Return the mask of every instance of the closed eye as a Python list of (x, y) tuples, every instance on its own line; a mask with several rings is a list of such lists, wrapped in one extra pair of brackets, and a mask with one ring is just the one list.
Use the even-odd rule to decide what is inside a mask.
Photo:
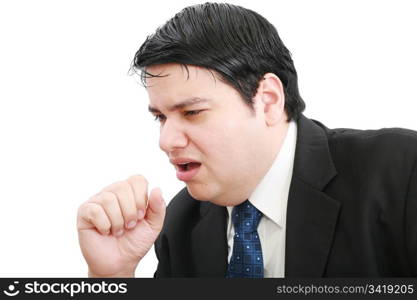
[[(204, 111), (204, 109), (202, 110), (194, 110), (186, 111), (184, 112), (184, 116), (194, 116), (199, 114)], [(166, 116), (162, 114), (155, 114), (154, 116), (154, 120), (156, 121), (163, 122), (166, 120)]]
[(205, 110), (190, 110), (192, 111), (187, 111), (183, 114), (186, 116), (198, 115), (199, 114), (203, 111)]

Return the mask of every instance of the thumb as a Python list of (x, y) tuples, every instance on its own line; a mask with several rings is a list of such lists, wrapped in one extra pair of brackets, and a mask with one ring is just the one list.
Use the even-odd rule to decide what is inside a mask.
[(166, 209), (166, 205), (164, 200), (162, 196), (161, 188), (154, 188), (150, 193), (148, 201), (148, 205), (146, 214), (145, 219), (150, 225), (152, 229), (159, 232), (162, 228), (165, 216)]

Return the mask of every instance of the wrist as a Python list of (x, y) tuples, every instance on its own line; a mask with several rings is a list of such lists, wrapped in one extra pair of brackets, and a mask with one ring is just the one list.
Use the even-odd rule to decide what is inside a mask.
[(112, 274), (97, 274), (89, 270), (88, 273), (88, 277), (91, 278), (133, 278), (135, 277), (135, 273), (133, 272), (120, 272)]

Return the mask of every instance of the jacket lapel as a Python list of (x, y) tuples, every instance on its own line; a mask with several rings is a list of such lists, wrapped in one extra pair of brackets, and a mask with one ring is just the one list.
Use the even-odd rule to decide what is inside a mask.
[(227, 211), (226, 207), (219, 206), (208, 202), (202, 202), (200, 208), (200, 220), (191, 233), (191, 252), (195, 275), (197, 277), (224, 277), (227, 267), (227, 257), (228, 253), (226, 232), (227, 228)]
[(332, 245), (333, 237), (340, 209), (340, 203), (322, 192), (324, 188), (337, 173), (331, 158), (326, 134), (324, 129), (311, 120), (301, 116), (298, 122), (298, 130), (293, 172), (289, 195), (287, 210), (285, 277), (320, 277), (324, 275), (329, 252)]

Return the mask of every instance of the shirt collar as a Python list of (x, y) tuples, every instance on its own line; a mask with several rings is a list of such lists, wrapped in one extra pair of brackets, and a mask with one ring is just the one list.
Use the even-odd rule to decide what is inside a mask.
[[(280, 227), (285, 227), (286, 216), (286, 212), (289, 190), (292, 176), (296, 144), (297, 130), (297, 123), (293, 120), (289, 122), (287, 133), (281, 148), (269, 170), (256, 187), (249, 198), (250, 202), (267, 217), (269, 218)], [(233, 207), (227, 207), (229, 215), (230, 216)]]

